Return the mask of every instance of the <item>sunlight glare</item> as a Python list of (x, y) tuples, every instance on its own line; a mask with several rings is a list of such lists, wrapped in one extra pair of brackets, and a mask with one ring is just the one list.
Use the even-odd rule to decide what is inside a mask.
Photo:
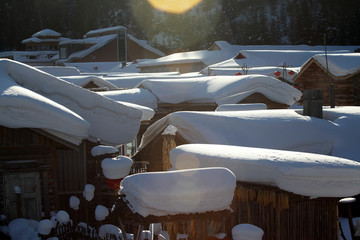
[(180, 14), (185, 12), (189, 10), (199, 4), (202, 0), (148, 0), (149, 3), (155, 8), (159, 10), (167, 12), (176, 14)]

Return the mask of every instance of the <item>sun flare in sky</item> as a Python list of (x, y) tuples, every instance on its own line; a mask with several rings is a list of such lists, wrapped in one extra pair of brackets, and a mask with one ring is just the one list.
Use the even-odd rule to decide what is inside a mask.
[(155, 8), (159, 10), (167, 12), (176, 14), (180, 14), (185, 12), (189, 10), (199, 4), (202, 0), (148, 0), (149, 3)]

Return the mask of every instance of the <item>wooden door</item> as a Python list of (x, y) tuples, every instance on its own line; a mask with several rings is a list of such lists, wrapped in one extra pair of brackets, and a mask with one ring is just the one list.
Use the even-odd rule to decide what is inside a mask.
[[(30, 219), (40, 220), (41, 202), (40, 179), (40, 174), (37, 172), (31, 172), (27, 173), (16, 173), (4, 174), (5, 201), (5, 205), (7, 214), (11, 220), (19, 216)], [(21, 189), (21, 193), (18, 197), (15, 193), (15, 187), (19, 187)], [(20, 203), (20, 208), (19, 208), (18, 203)], [(20, 212), (18, 214), (18, 207)]]

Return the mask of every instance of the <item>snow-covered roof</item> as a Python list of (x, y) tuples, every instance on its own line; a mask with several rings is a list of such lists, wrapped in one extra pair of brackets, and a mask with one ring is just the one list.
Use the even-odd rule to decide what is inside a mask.
[(58, 51), (8, 51), (4, 52), (0, 52), (0, 58), (10, 58), (16, 61), (24, 62), (29, 63), (48, 62), (52, 62), (54, 56), (58, 55)]
[(329, 155), (355, 160), (360, 162), (360, 150), (358, 147), (358, 137), (360, 133), (360, 128), (358, 123), (360, 120), (360, 107), (341, 107), (337, 108), (323, 108), (323, 119), (300, 115), (301, 110), (288, 109), (280, 110), (231, 111), (217, 112), (178, 112), (172, 113), (159, 120), (150, 126), (144, 134), (140, 145), (138, 151), (148, 145), (154, 137), (162, 133), (165, 128), (169, 125), (174, 125), (177, 129), (177, 133), (181, 135), (188, 143), (199, 143), (232, 145), (307, 152)]
[(117, 87), (109, 82), (100, 77), (96, 76), (88, 75), (76, 75), (74, 76), (58, 76), (62, 79), (66, 81), (82, 87), (83, 87), (92, 82), (101, 88), (106, 88), (111, 90), (116, 89), (117, 89)]
[(185, 52), (176, 53), (156, 59), (152, 59), (138, 64), (138, 68), (145, 67), (152, 67), (162, 65), (176, 64), (199, 63), (203, 63), (206, 65), (210, 65), (219, 62), (224, 61), (236, 55), (236, 52), (230, 51), (228, 49), (222, 50), (204, 50)]
[(77, 59), (81, 59), (97, 50), (102, 47), (106, 45), (118, 37), (117, 36), (116, 34), (109, 34), (111, 35), (106, 35), (97, 37), (93, 37), (82, 39), (73, 39), (62, 41), (59, 43), (60, 45), (73, 43), (80, 44), (93, 45), (88, 48), (84, 50), (78, 51), (73, 53), (66, 59), (59, 59), (57, 62), (58, 65), (61, 64), (68, 62), (73, 61)]
[[(11, 101), (7, 100), (5, 105), (2, 109), (1, 119), (4, 126), (11, 127), (32, 127), (49, 129), (54, 130), (63, 137), (67, 134), (71, 136), (77, 135), (82, 139), (87, 138), (92, 140), (99, 139), (103, 142), (114, 145), (130, 142), (136, 135), (139, 128), (140, 122), (142, 115), (142, 111), (138, 109), (109, 99), (48, 74), (24, 64), (10, 60), (2, 59), (0, 62), (2, 76), (0, 80), (0, 86), (3, 88), (1, 97), (5, 99), (11, 99)], [(50, 117), (55, 114), (60, 120), (69, 122), (60, 125), (56, 119)]]
[[(61, 59), (56, 62), (59, 64), (64, 64), (64, 63), (72, 61), (76, 59), (81, 59), (106, 45), (116, 39), (117, 39), (117, 34), (100, 35), (98, 36), (92, 34), (87, 37), (83, 39), (71, 39), (62, 41), (58, 44), (63, 45), (72, 43), (73, 44), (80, 44), (93, 45), (88, 48), (87, 49), (72, 53), (67, 59)], [(127, 33), (128, 39), (135, 42), (142, 47), (161, 56), (165, 54), (160, 51), (154, 48), (148, 44), (143, 40), (139, 40)]]
[(157, 100), (155, 96), (149, 91), (147, 89), (139, 88), (135, 88), (131, 89), (121, 90), (112, 91), (108, 91), (96, 92), (99, 94), (106, 97), (114, 100), (117, 101), (127, 102), (136, 104), (148, 107), (154, 109), (158, 108), (157, 107)]
[(110, 82), (115, 85), (119, 88), (134, 88), (138, 86), (143, 80), (156, 79), (172, 79), (181, 78), (181, 79), (194, 77), (195, 76), (201, 76), (201, 75), (197, 73), (191, 74), (181, 74), (181, 75), (177, 72), (152, 73), (129, 73), (111, 72), (104, 76), (103, 77), (104, 79)]
[(61, 37), (61, 34), (57, 32), (50, 29), (45, 29), (33, 34), (31, 38), (24, 39), (21, 43), (23, 44), (32, 43), (53, 42), (58, 42), (68, 40), (68, 38), (65, 38)]
[[(281, 77), (291, 83), (293, 79), (297, 74), (300, 70), (300, 67), (287, 67), (285, 72), (282, 67), (278, 66), (253, 67), (245, 67), (248, 65), (240, 65), (242, 66), (232, 67), (212, 67), (206, 68), (200, 72), (206, 75), (228, 75), (233, 76), (238, 74), (245, 75), (257, 74), (269, 76), (274, 77), (276, 71), (280, 71), (281, 73)], [(294, 73), (293, 77), (288, 72), (292, 70)], [(207, 71), (208, 72), (203, 72), (203, 71)]]
[(58, 103), (26, 88), (20, 85), (12, 78), (11, 74), (15, 69), (10, 68), (13, 63), (6, 60), (0, 60), (0, 125), (12, 128), (22, 128), (26, 127), (31, 128), (39, 128), (51, 130), (64, 133), (69, 135), (76, 139), (87, 138), (90, 125), (86, 120), (74, 112)]
[(86, 37), (87, 36), (102, 35), (110, 33), (113, 33), (117, 31), (127, 31), (127, 28), (123, 26), (113, 26), (115, 27), (102, 28), (100, 29), (92, 30), (86, 33)]
[[(324, 51), (304, 50), (241, 50), (237, 55), (241, 54), (243, 58), (238, 59), (234, 58), (208, 66), (210, 68), (238, 68), (244, 65), (244, 64), (249, 67), (282, 66), (284, 63), (292, 67), (299, 67), (303, 65), (307, 60), (311, 58), (315, 55), (324, 53)], [(347, 53), (350, 51), (345, 50), (343, 51), (335, 51), (341, 53)]]
[(80, 75), (80, 71), (76, 68), (75, 67), (57, 66), (36, 66), (36, 68), (42, 71), (50, 74), (56, 76), (75, 76)]
[(147, 89), (158, 98), (158, 103), (171, 103), (173, 104), (186, 102), (197, 103), (215, 103), (219, 105), (224, 104), (235, 104), (254, 93), (261, 93), (271, 100), (277, 102), (289, 105), (290, 106), (300, 99), (302, 93), (298, 90), (287, 84), (273, 77), (261, 75), (247, 75), (243, 76), (207, 76), (179, 79), (157, 80), (146, 80), (142, 81), (139, 87)]
[(120, 193), (125, 195), (124, 197), (132, 211), (137, 213), (144, 217), (151, 215), (156, 216), (160, 216), (181, 214), (202, 213), (213, 211), (229, 210), (233, 197), (236, 185), (236, 179), (233, 173), (229, 169), (217, 167), (219, 168), (212, 168), (192, 169), (164, 172), (153, 172), (136, 174), (125, 177), (121, 183)]
[(61, 35), (61, 34), (53, 30), (49, 29), (44, 29), (40, 31), (33, 34), (32, 37), (60, 37)]
[[(245, 63), (249, 67), (278, 66), (285, 62), (294, 67), (300, 67), (301, 65), (315, 54), (324, 53), (324, 46), (292, 45), (231, 45), (225, 41), (217, 41), (207, 50), (203, 50), (186, 52), (176, 53), (160, 58), (146, 61), (138, 65), (138, 67), (153, 67), (165, 64), (173, 64), (196, 63), (201, 62), (213, 68), (226, 67), (230, 67), (235, 68), (241, 66)], [(328, 51), (352, 52), (360, 46), (327, 46)], [(232, 58), (236, 56), (240, 51), (248, 59), (239, 59), (239, 61), (234, 61)], [(208, 70), (203, 70), (204, 74), (206, 74)]]
[(267, 109), (267, 108), (266, 104), (262, 103), (254, 103), (250, 104), (224, 104), (219, 106), (214, 110), (217, 111), (240, 111), (257, 110), (263, 110)]
[[(336, 77), (344, 77), (350, 75), (351, 75), (360, 71), (360, 53), (346, 53), (348, 54), (342, 53), (338, 53), (340, 54), (327, 54), (328, 69), (331, 74)], [(313, 57), (314, 60), (318, 63), (325, 69), (327, 69), (326, 62), (326, 55), (324, 54), (318, 54)], [(306, 65), (305, 63), (304, 66)]]
[(174, 170), (185, 169), (215, 167), (224, 167), (230, 169), (235, 175), (238, 181), (266, 184), (276, 186), (284, 190), (298, 194), (313, 197), (344, 197), (356, 195), (360, 193), (360, 163), (352, 160), (318, 154), (258, 148), (253, 148), (237, 146), (206, 144), (186, 144), (177, 147), (170, 152), (170, 158)]

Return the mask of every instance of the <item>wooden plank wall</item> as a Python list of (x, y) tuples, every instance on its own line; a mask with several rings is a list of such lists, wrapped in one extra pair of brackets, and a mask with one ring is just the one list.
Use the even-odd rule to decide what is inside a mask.
[(235, 213), (227, 224), (228, 228), (227, 232), (230, 232), (231, 228), (237, 224), (244, 223), (249, 223), (257, 226), (264, 230), (263, 240), (273, 240), (275, 239), (286, 240), (290, 239), (295, 240), (318, 240), (339, 239), (338, 218), (338, 199), (334, 198), (320, 198), (312, 199), (281, 190), (275, 187), (239, 182), (237, 185), (236, 198), (232, 207)]
[(348, 78), (343, 78), (335, 79), (327, 74), (316, 62), (312, 62), (303, 71), (299, 77), (294, 80), (300, 91), (311, 89), (318, 89), (322, 90), (323, 94), (323, 105), (328, 106), (330, 105), (330, 87), (332, 81), (334, 84), (335, 106), (360, 106), (360, 74), (357, 74)]
[[(41, 177), (40, 182), (42, 195), (41, 196), (41, 210), (47, 217), (56, 207), (56, 187), (54, 170), (52, 166), (53, 157), (52, 154), (52, 150), (56, 144), (53, 141), (27, 128), (13, 129), (0, 126), (0, 187), (1, 194), (0, 195), (0, 210), (1, 214), (5, 214), (5, 210), (4, 208), (5, 204), (3, 180), (3, 174), (7, 173), (30, 172), (39, 172)], [(16, 161), (21, 161), (23, 162), (16, 163)]]

